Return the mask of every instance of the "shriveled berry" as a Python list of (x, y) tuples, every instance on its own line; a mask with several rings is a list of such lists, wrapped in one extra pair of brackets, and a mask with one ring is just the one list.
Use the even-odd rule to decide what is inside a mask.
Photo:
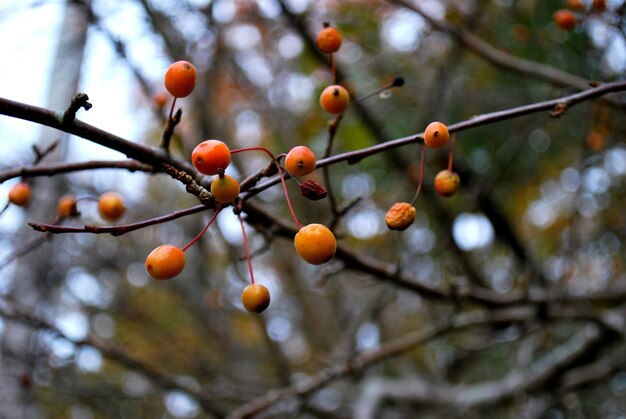
[(325, 225), (313, 223), (302, 227), (295, 236), (294, 243), (296, 250), (300, 257), (310, 264), (319, 265), (327, 262), (332, 259), (336, 252), (337, 246), (336, 240), (334, 235)]
[(241, 298), (243, 304), (246, 310), (250, 312), (259, 313), (263, 312), (270, 304), (270, 295), (269, 291), (265, 286), (258, 284), (252, 284), (245, 287), (242, 293)]
[(593, 0), (593, 2), (592, 4), (594, 9), (598, 11), (602, 11), (606, 9), (606, 0)]
[(236, 198), (239, 193), (240, 189), (240, 185), (238, 181), (233, 177), (225, 174), (220, 176), (216, 176), (212, 181), (211, 186), (211, 192), (213, 196), (218, 202), (223, 203), (230, 203)]
[(285, 159), (285, 170), (292, 176), (304, 176), (310, 174), (315, 170), (316, 162), (316, 158), (313, 152), (307, 146), (296, 146), (290, 150)]
[(28, 183), (24, 182), (21, 182), (14, 185), (10, 190), (8, 196), (8, 200), (13, 204), (19, 206), (25, 206), (29, 202), (31, 194), (31, 189)]
[(177, 98), (182, 98), (190, 95), (194, 88), (195, 87), (197, 71), (194, 65), (186, 61), (179, 61), (170, 65), (166, 71), (164, 81), (166, 89), (170, 92), (171, 95)]
[(145, 265), (146, 270), (151, 277), (158, 280), (165, 280), (170, 279), (180, 274), (184, 268), (185, 264), (185, 253), (179, 248), (170, 244), (164, 244), (154, 249), (146, 258)]
[(449, 132), (446, 125), (440, 122), (431, 122), (427, 127), (424, 134), (424, 142), (428, 147), (435, 148), (439, 148), (444, 146), (447, 142), (449, 138)]
[(126, 209), (122, 199), (117, 193), (113, 192), (107, 192), (100, 196), (98, 203), (98, 209), (100, 216), (104, 219), (108, 221), (115, 221), (119, 219), (124, 213)]
[(452, 196), (458, 191), (460, 184), (460, 179), (457, 173), (451, 171), (446, 169), (439, 172), (436, 176), (434, 182), (435, 188), (440, 195), (446, 197)]
[(568, 0), (567, 3), (567, 7), (572, 10), (583, 11), (585, 10), (585, 6), (582, 0)]
[(575, 15), (570, 10), (562, 9), (555, 12), (553, 16), (554, 22), (560, 27), (565, 30), (570, 31), (574, 29), (577, 23), (577, 19)]
[(336, 114), (343, 112), (347, 107), (350, 101), (350, 97), (348, 91), (343, 86), (337, 85), (332, 85), (325, 88), (320, 95), (320, 105), (327, 113)]
[(416, 209), (411, 204), (404, 202), (399, 202), (392, 205), (388, 211), (385, 218), (386, 223), (389, 229), (402, 231), (406, 229), (414, 222), (416, 214)]
[(61, 219), (65, 219), (71, 217), (77, 216), (79, 214), (77, 208), (77, 201), (75, 197), (71, 195), (64, 195), (59, 199), (57, 207), (58, 211), (58, 214)]
[(207, 140), (197, 145), (192, 152), (192, 163), (197, 170), (206, 175), (217, 175), (220, 169), (225, 170), (231, 162), (231, 152), (227, 145), (221, 141), (212, 139), (211, 140)]
[(320, 185), (313, 179), (310, 179), (300, 184), (300, 190), (303, 196), (308, 199), (316, 201), (324, 198), (327, 196), (328, 192), (324, 187)]
[(343, 39), (341, 33), (337, 29), (333, 27), (328, 25), (318, 33), (316, 41), (318, 47), (322, 52), (327, 53), (333, 53), (339, 50), (341, 46)]

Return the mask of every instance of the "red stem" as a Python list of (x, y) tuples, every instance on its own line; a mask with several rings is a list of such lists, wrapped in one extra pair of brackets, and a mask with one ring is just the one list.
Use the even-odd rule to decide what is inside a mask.
[(185, 246), (182, 249), (183, 253), (185, 251), (199, 240), (202, 236), (208, 229), (214, 221), (221, 210), (219, 206), (215, 211), (213, 215), (210, 219), (205, 226), (196, 237), (195, 237)]
[(239, 149), (231, 150), (231, 154), (234, 154), (246, 151), (262, 151), (269, 155), (272, 159), (276, 165), (283, 189), (288, 207), (294, 221), (299, 230), (302, 226), (296, 216), (291, 203), (285, 181), (284, 176), (282, 169), (280, 165), (272, 153), (267, 149), (263, 147), (249, 147)]
[(174, 108), (176, 103), (177, 97), (173, 97), (175, 98), (173, 99), (169, 113), (168, 120), (168, 124), (171, 120), (172, 122)]
[(240, 214), (238, 214), (238, 218), (240, 222), (242, 232), (244, 249), (245, 250), (246, 258), (248, 264), (250, 275), (251, 284), (255, 284), (254, 276), (251, 259), (247, 240), (247, 237), (243, 220)]
[(426, 150), (426, 146), (422, 144), (422, 150), (421, 155), (420, 168), (419, 181), (416, 193), (412, 201), (411, 200), (411, 205), (414, 206), (419, 196), (423, 182), (424, 175), (425, 159)]
[(448, 166), (448, 171), (452, 171), (453, 161), (453, 153), (454, 149), (455, 141), (456, 134), (453, 134), (451, 140), (449, 153)]
[(329, 62), (331, 67), (332, 77), (333, 75), (334, 84), (338, 84), (336, 69), (334, 58), (332, 53), (329, 53)]

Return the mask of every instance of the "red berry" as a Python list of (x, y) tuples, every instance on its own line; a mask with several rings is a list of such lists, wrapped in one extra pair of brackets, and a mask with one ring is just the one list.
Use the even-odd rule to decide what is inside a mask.
[(565, 30), (570, 31), (574, 29), (577, 23), (577, 19), (575, 15), (570, 10), (562, 9), (554, 13), (553, 18), (554, 22), (560, 27)]
[(331, 231), (325, 225), (313, 223), (301, 228), (294, 238), (294, 244), (297, 252), (301, 258), (311, 264), (318, 265), (328, 262), (336, 254), (337, 245), (335, 237)]
[(218, 202), (223, 203), (229, 203), (233, 201), (238, 195), (240, 190), (240, 186), (238, 181), (233, 177), (225, 174), (222, 176), (216, 176), (213, 180), (211, 184), (211, 192), (213, 196)]
[(434, 182), (435, 188), (440, 195), (446, 197), (452, 196), (458, 191), (460, 184), (460, 179), (457, 173), (453, 172), (449, 170), (441, 170), (436, 176)]
[(316, 162), (316, 158), (313, 152), (307, 146), (296, 146), (290, 150), (285, 159), (285, 170), (292, 176), (304, 176), (310, 174), (315, 170)]
[(570, 9), (579, 11), (583, 11), (585, 10), (585, 6), (582, 0), (568, 0), (567, 3), (567, 7)]
[(325, 88), (320, 95), (320, 105), (327, 113), (335, 114), (343, 112), (348, 106), (350, 99), (348, 91), (343, 87), (339, 85), (332, 85)]
[(24, 182), (20, 182), (12, 187), (8, 195), (8, 200), (13, 204), (21, 207), (25, 205), (29, 202), (31, 194), (31, 189), (28, 183)]
[(154, 249), (147, 257), (145, 263), (146, 270), (151, 277), (158, 280), (165, 280), (170, 279), (180, 274), (184, 268), (185, 264), (185, 253), (179, 248), (169, 244), (165, 244)]
[(177, 98), (182, 98), (191, 94), (195, 86), (196, 80), (196, 68), (190, 63), (186, 61), (179, 61), (170, 65), (166, 71), (164, 81), (166, 89), (170, 92), (171, 95)]
[(251, 284), (244, 288), (241, 297), (242, 302), (247, 311), (257, 313), (261, 313), (269, 306), (270, 302), (270, 295), (269, 291), (265, 286), (258, 284)]
[(427, 127), (424, 134), (424, 142), (428, 147), (435, 148), (439, 148), (444, 146), (447, 142), (449, 138), (449, 133), (446, 125), (440, 122), (431, 122)]
[(327, 53), (333, 53), (339, 50), (343, 40), (341, 33), (335, 28), (330, 26), (327, 26), (319, 32), (316, 39), (317, 45), (322, 52)]
[(108, 221), (115, 221), (119, 219), (124, 213), (126, 208), (125, 207), (122, 199), (117, 193), (113, 192), (108, 192), (100, 196), (98, 203), (98, 209), (100, 216), (104, 219)]
[(202, 173), (208, 175), (217, 175), (220, 169), (225, 170), (231, 162), (231, 154), (227, 145), (221, 141), (217, 140), (206, 140), (195, 147), (192, 153), (192, 162), (196, 169)]

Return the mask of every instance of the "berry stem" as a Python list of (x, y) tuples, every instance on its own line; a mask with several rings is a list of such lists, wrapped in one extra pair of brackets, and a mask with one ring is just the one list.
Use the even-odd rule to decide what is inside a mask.
[(418, 185), (415, 196), (414, 197), (411, 202), (411, 205), (414, 206), (419, 196), (423, 182), (424, 175), (425, 159), (426, 150), (426, 146), (422, 144), (422, 148), (420, 165), (420, 169)]
[(10, 202), (7, 201), (6, 205), (0, 210), (0, 215), (4, 213), (9, 207), (10, 206)]
[(453, 161), (453, 154), (455, 142), (455, 138), (456, 136), (457, 135), (453, 134), (451, 139), (450, 146), (448, 162), (448, 171), (452, 171)]
[(215, 220), (217, 216), (221, 210), (221, 207), (217, 207), (213, 215), (210, 219), (205, 226), (196, 237), (195, 237), (185, 246), (182, 249), (183, 253), (185, 251), (199, 240), (202, 236), (208, 229)]
[(288, 207), (294, 221), (299, 230), (302, 226), (298, 220), (293, 209), (289, 196), (284, 177), (284, 174), (280, 165), (278, 161), (270, 151), (264, 147), (248, 147), (239, 149), (231, 150), (231, 154), (234, 154), (247, 151), (263, 151), (271, 157), (277, 168), (278, 172), (282, 185)]
[(171, 122), (173, 118), (173, 113), (177, 99), (177, 97), (174, 97), (174, 98), (171, 105), (168, 118), (168, 123), (172, 123)]
[(376, 89), (373, 91), (362, 96), (358, 97), (351, 101), (348, 107), (352, 106), (354, 103), (368, 99), (383, 92), (391, 89), (395, 87), (401, 87), (404, 83), (404, 79), (400, 77), (396, 77), (393, 81), (381, 87)]
[(243, 244), (249, 269), (250, 275), (251, 284), (255, 284), (254, 276), (251, 259), (248, 244), (247, 237), (243, 220), (240, 214), (237, 214), (241, 227), (243, 240)]
[(329, 61), (331, 69), (332, 75), (334, 82), (335, 85), (338, 84), (337, 74), (335, 62), (333, 55), (333, 53), (329, 53)]

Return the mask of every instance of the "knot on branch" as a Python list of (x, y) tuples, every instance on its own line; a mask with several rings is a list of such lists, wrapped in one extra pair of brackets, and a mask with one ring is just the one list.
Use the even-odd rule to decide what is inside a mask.
[(555, 118), (560, 118), (566, 111), (568, 107), (568, 106), (566, 102), (561, 102), (556, 105), (555, 105), (553, 109), (550, 113), (550, 117)]
[(81, 108), (83, 108), (87, 111), (92, 108), (93, 105), (89, 102), (88, 103), (89, 98), (87, 94), (83, 93), (77, 93), (73, 98), (69, 106), (63, 115), (62, 120), (62, 125), (66, 126), (72, 123), (76, 116), (77, 111)]
[(209, 207), (213, 206), (215, 202), (211, 193), (201, 186), (196, 183), (192, 177), (185, 172), (178, 170), (172, 166), (167, 164), (163, 164), (163, 170), (174, 179), (185, 185), (187, 192), (192, 194), (197, 197), (202, 204)]

